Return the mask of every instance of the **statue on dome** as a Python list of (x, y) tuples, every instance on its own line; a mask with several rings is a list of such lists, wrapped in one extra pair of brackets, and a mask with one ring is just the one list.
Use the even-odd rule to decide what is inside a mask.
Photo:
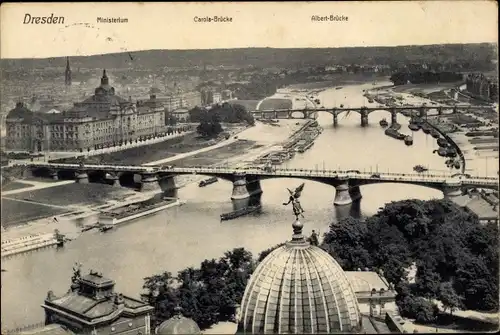
[(77, 262), (75, 262), (75, 266), (73, 268), (73, 275), (71, 279), (72, 283), (78, 283), (78, 281), (81, 277), (81, 272), (82, 264)]
[(288, 202), (282, 204), (286, 206), (292, 203), (292, 206), (294, 214), (295, 215), (297, 220), (298, 220), (300, 216), (304, 217), (303, 214), (305, 212), (302, 207), (299, 200), (300, 195), (304, 188), (304, 182), (300, 185), (293, 191), (287, 188), (288, 191), (290, 195), (289, 198)]

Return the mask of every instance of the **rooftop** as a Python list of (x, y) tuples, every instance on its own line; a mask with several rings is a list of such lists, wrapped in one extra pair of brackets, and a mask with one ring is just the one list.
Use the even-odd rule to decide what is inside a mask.
[(243, 333), (312, 333), (355, 332), (361, 329), (361, 317), (355, 293), (346, 275), (338, 263), (325, 251), (308, 243), (302, 233), (302, 224), (297, 220), (293, 225), (294, 234), (291, 241), (271, 252), (258, 266), (248, 282), (242, 301), (239, 330)]

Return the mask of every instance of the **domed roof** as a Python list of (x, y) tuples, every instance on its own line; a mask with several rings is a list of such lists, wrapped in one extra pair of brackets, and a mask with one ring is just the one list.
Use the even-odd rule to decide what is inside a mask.
[(156, 334), (160, 335), (181, 334), (201, 334), (200, 329), (194, 320), (184, 317), (181, 313), (181, 309), (176, 307), (176, 315), (160, 324), (156, 330)]
[(306, 241), (302, 233), (302, 224), (297, 220), (293, 225), (294, 233), (292, 240), (270, 253), (257, 267), (248, 283), (242, 300), (238, 332), (243, 333), (316, 333), (354, 332), (361, 330), (361, 317), (355, 293), (341, 267), (328, 253)]

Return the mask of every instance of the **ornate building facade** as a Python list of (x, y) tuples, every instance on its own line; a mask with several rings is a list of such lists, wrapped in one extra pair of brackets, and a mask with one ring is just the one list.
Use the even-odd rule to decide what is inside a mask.
[(57, 324), (76, 334), (96, 335), (101, 334), (140, 334), (145, 335), (152, 334), (150, 316), (154, 308), (143, 302), (114, 292), (115, 282), (92, 270), (88, 275), (80, 276), (80, 269), (77, 268), (73, 277), (70, 289), (64, 296), (56, 296), (53, 292), (49, 291), (43, 305), (46, 316), (46, 325)]
[(154, 135), (166, 131), (165, 112), (163, 105), (149, 101), (138, 106), (129, 99), (125, 99), (115, 94), (115, 89), (109, 83), (109, 79), (104, 69), (100, 86), (95, 89), (94, 95), (81, 102), (75, 103), (73, 107), (67, 111), (59, 112), (34, 112), (30, 110), (22, 103), (17, 103), (16, 107), (8, 113), (6, 121), (6, 150), (41, 152), (39, 151), (81, 151), (98, 148), (115, 146), (121, 143), (131, 142), (141, 137)]

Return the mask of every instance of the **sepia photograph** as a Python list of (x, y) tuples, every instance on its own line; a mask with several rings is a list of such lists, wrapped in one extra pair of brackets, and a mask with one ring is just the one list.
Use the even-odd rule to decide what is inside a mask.
[(1, 335), (302, 334), (479, 333), (499, 331), (499, 166), (498, 5), (496, 1), (452, 1), (236, 2), (3, 3), (0, 8), (1, 302)]

